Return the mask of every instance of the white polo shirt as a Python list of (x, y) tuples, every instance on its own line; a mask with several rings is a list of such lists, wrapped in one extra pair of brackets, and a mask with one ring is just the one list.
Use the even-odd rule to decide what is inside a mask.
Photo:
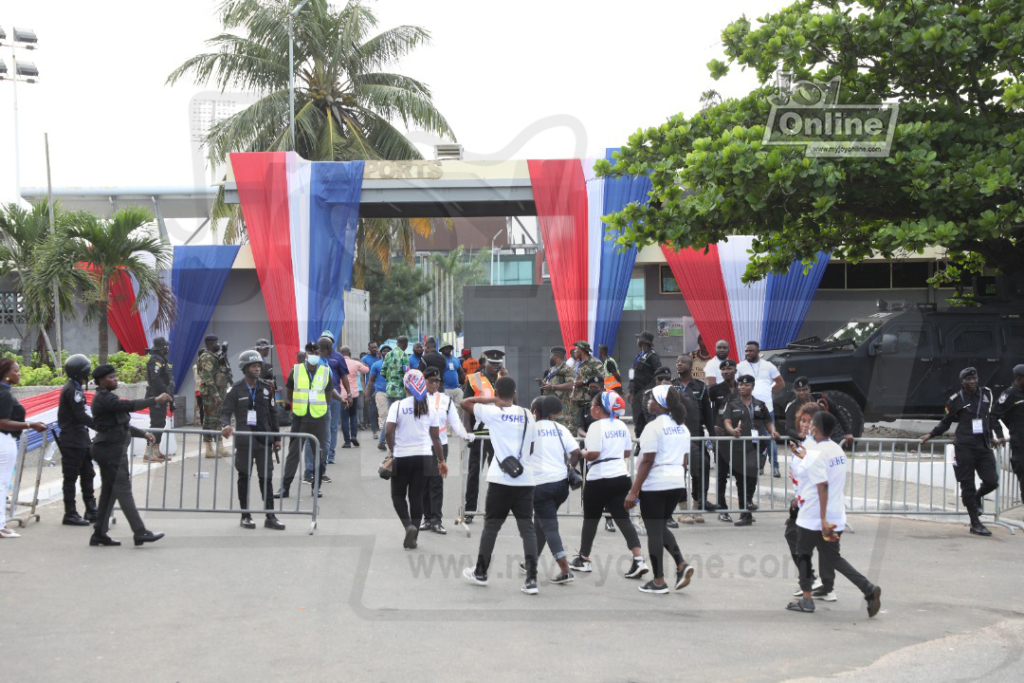
[(737, 378), (743, 375), (751, 375), (756, 379), (753, 391), (754, 397), (764, 402), (768, 407), (770, 411), (774, 411), (772, 399), (772, 387), (775, 379), (781, 375), (773, 363), (763, 359), (753, 363), (744, 360), (737, 365)]

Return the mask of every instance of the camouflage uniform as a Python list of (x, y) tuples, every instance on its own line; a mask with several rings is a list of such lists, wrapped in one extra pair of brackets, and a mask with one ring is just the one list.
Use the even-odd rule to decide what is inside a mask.
[[(568, 428), (572, 431), (571, 404), (569, 400), (571, 390), (562, 391), (548, 390), (547, 392), (559, 399), (563, 410), (552, 419), (556, 422)], [(545, 379), (548, 384), (553, 385), (563, 384), (572, 381), (572, 371), (564, 361), (556, 368), (552, 368)]]
[(575, 437), (577, 432), (580, 409), (592, 401), (592, 396), (589, 390), (589, 385), (593, 379), (603, 385), (605, 375), (603, 363), (595, 357), (591, 356), (587, 360), (577, 363), (570, 378), (574, 382), (584, 380), (584, 386), (574, 386), (569, 398), (570, 404), (570, 414), (571, 424), (567, 425)]
[[(221, 430), (220, 409), (227, 391), (229, 378), (221, 358), (206, 349), (202, 349), (197, 364), (197, 370), (200, 396), (203, 403), (203, 420), (202, 429), (207, 430)], [(215, 441), (214, 435), (204, 435), (204, 441)]]

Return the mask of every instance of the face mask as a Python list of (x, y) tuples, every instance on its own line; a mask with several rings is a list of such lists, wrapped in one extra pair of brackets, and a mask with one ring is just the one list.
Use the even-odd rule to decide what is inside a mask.
[(307, 355), (306, 362), (310, 365), (319, 365), (319, 355)]

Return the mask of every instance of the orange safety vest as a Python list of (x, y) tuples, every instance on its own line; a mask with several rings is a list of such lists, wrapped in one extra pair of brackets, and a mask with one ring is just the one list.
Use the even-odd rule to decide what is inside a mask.
[(468, 357), (463, 363), (462, 366), (464, 371), (467, 375), (478, 372), (480, 367), (479, 361), (472, 357)]
[(491, 397), (495, 395), (491, 384), (486, 376), (479, 372), (469, 375), (468, 381), (474, 393), (474, 396)]
[(604, 381), (605, 391), (613, 391), (616, 389), (621, 388), (621, 384), (615, 377), (615, 376), (608, 371), (608, 364), (606, 360), (604, 366), (606, 375)]

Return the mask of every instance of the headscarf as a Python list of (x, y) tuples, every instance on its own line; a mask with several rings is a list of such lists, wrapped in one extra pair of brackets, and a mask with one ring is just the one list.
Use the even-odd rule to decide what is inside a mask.
[(667, 403), (667, 397), (673, 385), (658, 385), (652, 389), (652, 396), (660, 406), (666, 409), (668, 408)]
[(412, 369), (407, 371), (403, 378), (403, 383), (406, 388), (414, 397), (416, 401), (421, 401), (425, 399), (427, 395), (427, 388), (426, 381), (422, 372), (416, 369)]
[(609, 415), (613, 419), (618, 418), (625, 414), (626, 407), (624, 399), (618, 393), (611, 391), (606, 391), (601, 394), (601, 404), (603, 408)]

